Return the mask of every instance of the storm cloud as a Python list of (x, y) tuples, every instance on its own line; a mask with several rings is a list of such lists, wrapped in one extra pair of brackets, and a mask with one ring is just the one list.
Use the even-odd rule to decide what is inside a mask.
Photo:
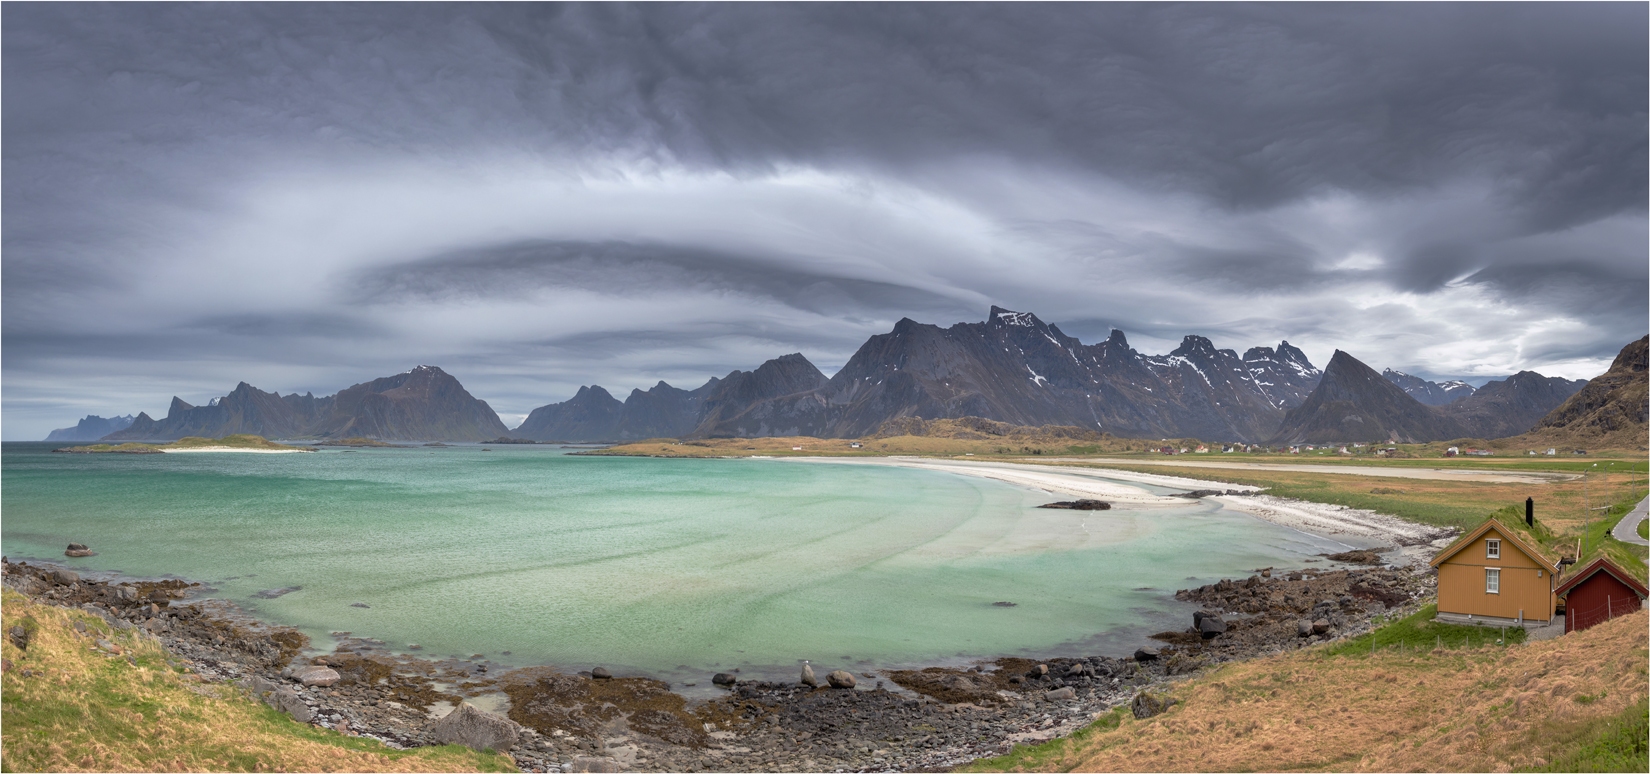
[(265, 390), (327, 392), (424, 363), (443, 366), (514, 424), (527, 411), (597, 382), (619, 395), (662, 379), (684, 387), (797, 350), (831, 374), (863, 340), (905, 317), (941, 324), (982, 319), (990, 303), (1034, 312), (1088, 342), (1120, 327), (1145, 352), (1165, 352), (1191, 332), (1237, 350), (1287, 339), (1322, 365), (1338, 347), (1377, 367), (1478, 382), (1526, 368), (1579, 379), (1597, 375), (1650, 317), (1646, 135), (1650, 10), (1634, 3), (1407, 4), (8, 4), (2, 6), (4, 438), (35, 439), (88, 413), (162, 412), (173, 393), (199, 404), (245, 380)]

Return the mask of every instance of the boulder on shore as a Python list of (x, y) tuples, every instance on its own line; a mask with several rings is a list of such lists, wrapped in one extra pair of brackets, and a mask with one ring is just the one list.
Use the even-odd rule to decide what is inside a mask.
[(810, 664), (804, 664), (802, 668), (799, 681), (803, 685), (811, 687), (818, 687), (818, 682)]
[(610, 671), (603, 667), (598, 666), (593, 668), (591, 671), (591, 677), (594, 679), (609, 679), (613, 676)]
[(737, 678), (733, 675), (729, 673), (718, 673), (713, 676), (712, 681), (714, 685), (732, 685), (737, 682)]
[(1155, 660), (1159, 657), (1160, 653), (1156, 648), (1150, 647), (1141, 647), (1136, 650), (1134, 654), (1135, 661), (1143, 663)]
[(461, 702), (458, 707), (435, 723), (431, 728), (430, 736), (436, 741), (445, 744), (459, 744), (478, 750), (489, 749), (505, 753), (517, 744), (521, 734), (519, 725), (505, 717), (484, 711), (466, 702)]
[(840, 689), (851, 689), (855, 687), (856, 681), (852, 674), (843, 670), (834, 670), (827, 675), (827, 681), (831, 688)]
[(1143, 691), (1135, 696), (1131, 703), (1131, 712), (1136, 719), (1143, 720), (1161, 714), (1175, 704), (1178, 700), (1159, 694), (1153, 694)]
[(1204, 639), (1211, 639), (1219, 636), (1227, 631), (1228, 625), (1224, 620), (1216, 616), (1204, 616), (1197, 624), (1198, 631)]

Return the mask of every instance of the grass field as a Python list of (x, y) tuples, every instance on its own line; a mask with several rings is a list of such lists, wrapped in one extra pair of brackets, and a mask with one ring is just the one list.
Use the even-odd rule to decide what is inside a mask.
[(972, 762), (957, 771), (1646, 771), (1646, 671), (1650, 664), (1645, 611), (1558, 639), (1524, 644), (1435, 647), (1438, 636), (1411, 616), (1374, 633), (1376, 651), (1358, 640), (1227, 666), (1174, 688), (1179, 703), (1158, 717), (1138, 721), (1121, 708), (1069, 738), (1014, 749), (1009, 755)]
[[(6, 664), (0, 696), (0, 743), (4, 771), (385, 771), (516, 771), (508, 758), (450, 745), (398, 752), (378, 742), (300, 724), (228, 686), (192, 682), (174, 666), (158, 643), (129, 630), (116, 632), (98, 616), (34, 603), (7, 588), (0, 597), (0, 616), (7, 631), (18, 625), (31, 631), (26, 651), (7, 638), (0, 646)], [(115, 656), (95, 645), (100, 639), (122, 652)]]

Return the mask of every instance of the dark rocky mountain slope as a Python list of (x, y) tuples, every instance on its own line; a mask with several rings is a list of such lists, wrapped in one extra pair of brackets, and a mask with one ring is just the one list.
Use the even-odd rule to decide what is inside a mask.
[(1290, 411), (1272, 442), (1286, 444), (1362, 441), (1418, 443), (1466, 438), (1500, 438), (1520, 434), (1582, 387), (1585, 381), (1543, 376), (1527, 370), (1501, 381), (1492, 381), (1470, 395), (1442, 406), (1425, 405), (1390, 376), (1398, 372), (1377, 373), (1345, 352), (1336, 351), (1318, 386), (1299, 409)]
[(1489, 382), (1472, 394), (1442, 407), (1444, 412), (1464, 425), (1468, 437), (1490, 439), (1501, 438), (1521, 434), (1531, 429), (1545, 416), (1587, 385), (1587, 380), (1570, 380), (1559, 377), (1546, 377), (1532, 371), (1522, 371), (1504, 380)]
[(1455, 380), (1438, 383), (1391, 369), (1385, 369), (1381, 375), (1400, 387), (1409, 395), (1425, 405), (1436, 406), (1444, 406), (1471, 395), (1476, 391), (1472, 386), (1464, 382)]
[(1360, 441), (1416, 443), (1457, 438), (1467, 435), (1463, 424), (1436, 408), (1422, 404), (1399, 387), (1347, 353), (1337, 350), (1326, 368), (1318, 385), (1302, 404), (1288, 413), (1271, 442), (1280, 444), (1321, 443)]
[(89, 415), (79, 421), (76, 426), (56, 429), (50, 432), (45, 442), (94, 441), (106, 435), (129, 427), (136, 418), (131, 415), (112, 417), (107, 419), (97, 415)]
[(385, 440), (485, 441), (505, 435), (509, 432), (486, 402), (472, 397), (455, 378), (432, 366), (419, 366), (411, 371), (353, 386), (329, 397), (264, 392), (242, 381), (231, 393), (204, 406), (194, 406), (174, 396), (166, 418), (157, 421), (142, 412), (129, 427), (102, 437), (104, 441), (169, 440), (190, 436), (215, 438), (243, 432), (271, 438), (332, 438), (363, 437)]
[(516, 437), (542, 441), (612, 441), (685, 436), (699, 424), (704, 399), (724, 380), (713, 378), (694, 391), (681, 390), (661, 381), (646, 392), (636, 389), (621, 403), (600, 386), (581, 387), (574, 397), (565, 402), (538, 407), (511, 434)]
[(1537, 422), (1530, 435), (1541, 441), (1615, 445), (1644, 448), (1646, 444), (1647, 418), (1650, 414), (1650, 374), (1647, 370), (1647, 353), (1650, 349), (1650, 335), (1625, 346), (1604, 374), (1589, 381), (1577, 392)]

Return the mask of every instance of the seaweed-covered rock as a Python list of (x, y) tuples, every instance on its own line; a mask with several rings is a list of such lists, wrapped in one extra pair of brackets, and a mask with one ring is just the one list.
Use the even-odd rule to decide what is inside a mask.
[(1143, 691), (1135, 696), (1131, 703), (1131, 712), (1136, 719), (1147, 719), (1161, 714), (1169, 709), (1177, 700), (1167, 696)]
[(827, 675), (827, 681), (831, 688), (840, 689), (851, 689), (855, 687), (856, 681), (852, 674), (843, 670), (834, 670)]

